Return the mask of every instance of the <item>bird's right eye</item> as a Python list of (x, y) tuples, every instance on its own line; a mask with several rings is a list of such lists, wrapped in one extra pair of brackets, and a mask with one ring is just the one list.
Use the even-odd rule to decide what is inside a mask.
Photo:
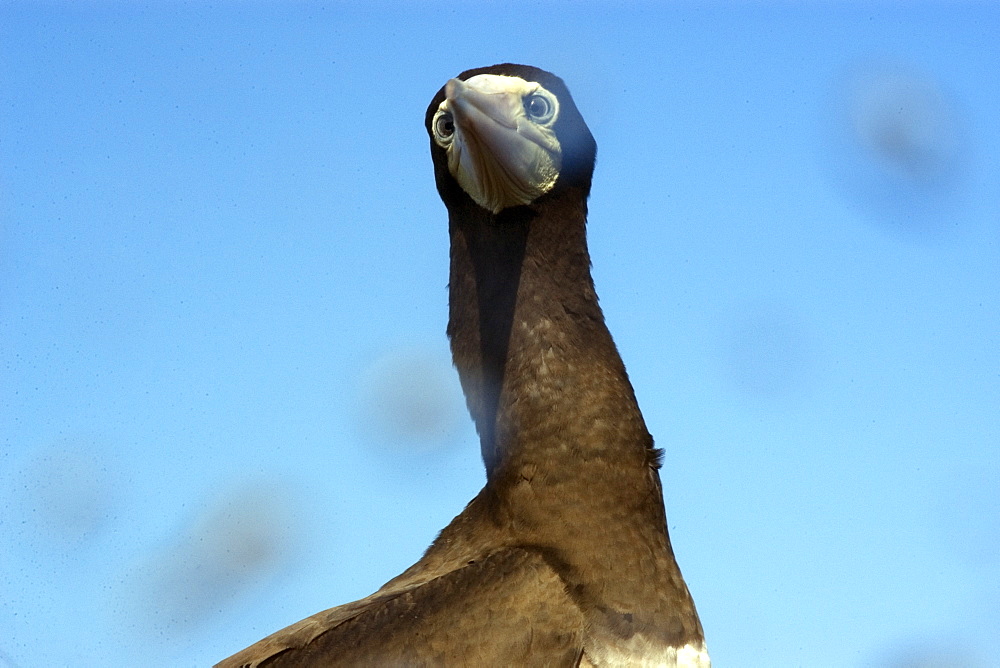
[(435, 138), (440, 144), (446, 144), (451, 141), (455, 131), (455, 126), (453, 117), (451, 113), (443, 110), (439, 110), (434, 117), (432, 125)]
[(525, 100), (524, 105), (527, 116), (539, 122), (546, 120), (552, 113), (552, 106), (548, 99), (541, 95), (536, 94), (529, 97)]

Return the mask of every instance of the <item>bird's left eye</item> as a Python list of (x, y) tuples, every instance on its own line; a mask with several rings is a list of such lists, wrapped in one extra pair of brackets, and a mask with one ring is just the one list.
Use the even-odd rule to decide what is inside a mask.
[(451, 113), (443, 110), (439, 110), (433, 119), (432, 126), (435, 138), (439, 144), (444, 145), (450, 142), (455, 132), (455, 126), (454, 119)]
[(552, 119), (556, 110), (552, 100), (545, 96), (537, 93), (524, 98), (524, 107), (526, 115), (533, 121), (537, 123), (544, 123)]

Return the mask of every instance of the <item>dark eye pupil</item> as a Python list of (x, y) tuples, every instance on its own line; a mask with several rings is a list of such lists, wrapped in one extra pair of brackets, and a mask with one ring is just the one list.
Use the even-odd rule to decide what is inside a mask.
[(536, 95), (529, 98), (527, 102), (526, 108), (528, 115), (537, 118), (547, 115), (549, 111), (549, 105), (547, 100), (543, 97)]
[(450, 114), (442, 114), (437, 121), (437, 131), (440, 136), (445, 137), (451, 136), (454, 132), (455, 128), (453, 119)]

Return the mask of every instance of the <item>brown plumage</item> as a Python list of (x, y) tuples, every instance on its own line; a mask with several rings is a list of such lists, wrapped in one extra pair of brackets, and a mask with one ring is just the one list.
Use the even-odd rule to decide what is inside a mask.
[[(507, 64), (464, 72), (433, 98), (426, 117), (438, 190), (448, 210), (451, 250), (449, 335), (455, 364), (480, 438), (487, 475), (486, 486), (435, 540), (421, 560), (368, 598), (327, 610), (278, 632), (218, 664), (222, 668), (248, 666), (418, 665), (628, 665), (709, 666), (701, 624), (673, 555), (667, 531), (658, 469), (660, 456), (647, 431), (622, 362), (603, 319), (591, 277), (584, 225), (597, 146), (561, 79), (536, 68)], [(557, 165), (558, 179), (532, 182), (543, 193), (522, 204), (503, 203), (496, 214), (482, 205), (491, 194), (475, 190), (487, 172), (467, 161), (486, 152), (487, 166), (521, 164), (498, 148), (489, 134), (520, 133), (508, 146), (528, 146), (532, 159)], [(557, 111), (554, 121), (527, 105), (533, 95), (554, 95)], [(487, 127), (466, 105), (510, 115)], [(556, 149), (534, 136), (542, 130), (557, 138)], [(544, 166), (526, 175), (547, 174)], [(455, 176), (466, 168), (462, 186)]]

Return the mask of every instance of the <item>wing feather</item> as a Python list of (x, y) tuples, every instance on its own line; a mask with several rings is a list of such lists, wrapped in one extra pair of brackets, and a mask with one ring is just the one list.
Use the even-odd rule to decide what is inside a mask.
[(275, 633), (218, 664), (216, 668), (279, 668), (354, 665), (403, 666), (518, 665), (575, 666), (581, 659), (584, 631), (584, 616), (568, 594), (564, 583), (539, 552), (520, 548), (506, 548), (428, 581), (381, 591), (358, 601), (324, 611)]

